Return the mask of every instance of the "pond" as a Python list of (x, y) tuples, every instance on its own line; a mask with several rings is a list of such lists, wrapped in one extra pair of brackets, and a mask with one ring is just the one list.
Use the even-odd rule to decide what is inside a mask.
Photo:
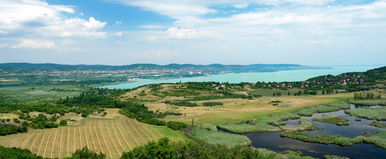
[[(281, 132), (268, 132), (266, 133), (259, 133), (241, 134), (248, 137), (252, 142), (252, 146), (258, 148), (265, 148), (276, 151), (283, 151), (287, 150), (300, 151), (305, 155), (314, 157), (321, 158), (325, 155), (336, 155), (343, 156), (355, 159), (357, 158), (376, 159), (382, 159), (386, 158), (386, 149), (380, 148), (373, 145), (367, 144), (356, 144), (352, 146), (342, 146), (330, 144), (322, 144), (305, 142), (289, 138), (285, 138), (280, 136)], [(301, 117), (304, 118), (308, 118), (308, 119), (320, 116), (324, 114), (333, 114), (338, 115), (344, 118), (349, 119), (349, 126), (338, 126), (334, 124), (312, 121), (318, 128), (318, 129), (312, 131), (308, 131), (302, 132), (311, 136), (323, 136), (339, 135), (347, 137), (354, 137), (362, 135), (366, 132), (373, 133), (379, 130), (383, 129), (368, 125), (373, 121), (364, 119), (360, 121), (356, 121), (354, 117), (347, 115), (343, 110), (327, 113), (319, 113), (315, 114), (311, 117)], [(295, 125), (298, 124), (298, 120), (289, 120), (284, 123), (291, 125)], [(351, 105), (351, 109), (357, 109), (356, 105)]]

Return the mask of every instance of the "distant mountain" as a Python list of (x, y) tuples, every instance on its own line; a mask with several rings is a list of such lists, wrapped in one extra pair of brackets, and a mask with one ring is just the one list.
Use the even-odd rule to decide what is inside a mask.
[(137, 64), (117, 66), (103, 65), (70, 65), (56, 64), (46, 63), (42, 64), (24, 63), (4, 63), (0, 65), (0, 69), (4, 70), (13, 71), (17, 70), (22, 71), (49, 71), (56, 70), (60, 71), (81, 70), (135, 70), (168, 70), (172, 69), (179, 70), (202, 70), (210, 72), (264, 72), (270, 72), (284, 70), (309, 69), (316, 69), (317, 67), (306, 66), (294, 64), (263, 64), (241, 65), (227, 65), (217, 64), (205, 65), (183, 64), (170, 64), (166, 65), (148, 64)]

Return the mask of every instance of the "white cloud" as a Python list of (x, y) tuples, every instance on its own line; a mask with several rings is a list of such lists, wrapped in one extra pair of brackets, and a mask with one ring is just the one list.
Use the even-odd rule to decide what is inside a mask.
[(96, 20), (93, 16), (88, 19), (89, 20), (75, 17), (71, 19), (64, 14), (75, 14), (75, 10), (71, 6), (51, 5), (44, 1), (38, 0), (2, 0), (0, 3), (0, 32), (3, 34), (12, 34), (13, 36), (17, 35), (21, 38), (28, 36), (32, 37), (41, 36), (48, 38), (75, 37), (93, 37), (100, 38), (107, 34), (98, 30), (102, 29), (107, 23)]
[(56, 47), (55, 43), (51, 41), (39, 40), (29, 40), (25, 39), (27, 40), (22, 40), (19, 44), (11, 46), (11, 48), (24, 48), (41, 49), (47, 49), (54, 48)]
[(102, 28), (107, 24), (106, 22), (102, 22), (98, 21), (93, 17), (90, 17), (89, 20), (84, 22), (83, 24), (86, 28), (94, 30), (97, 30)]
[(189, 39), (196, 38), (198, 36), (198, 32), (192, 29), (188, 29), (172, 27), (170, 28), (168, 28), (167, 31), (168, 35), (173, 38), (182, 39)]

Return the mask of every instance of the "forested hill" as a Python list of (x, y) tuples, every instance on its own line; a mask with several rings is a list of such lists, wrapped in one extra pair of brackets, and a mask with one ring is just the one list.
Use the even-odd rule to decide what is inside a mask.
[(369, 88), (367, 87), (378, 85), (378, 87), (385, 87), (386, 83), (386, 66), (378, 68), (369, 70), (365, 72), (354, 72), (344, 73), (339, 75), (333, 76), (335, 75), (325, 75), (312, 78), (305, 81), (305, 83), (309, 86), (327, 88), (335, 87), (336, 88), (345, 88), (349, 87), (356, 88), (364, 87)]
[(55, 70), (60, 71), (83, 70), (105, 71), (124, 70), (170, 70), (174, 69), (195, 70), (207, 70), (213, 72), (229, 71), (230, 72), (267, 72), (284, 70), (305, 69), (310, 69), (315, 67), (306, 66), (294, 64), (264, 64), (242, 65), (226, 65), (218, 64), (204, 65), (182, 64), (170, 64), (166, 65), (148, 64), (137, 64), (117, 66), (103, 65), (67, 65), (46, 63), (46, 64), (19, 63), (18, 63), (4, 63), (0, 65), (0, 69), (4, 71), (50, 71)]

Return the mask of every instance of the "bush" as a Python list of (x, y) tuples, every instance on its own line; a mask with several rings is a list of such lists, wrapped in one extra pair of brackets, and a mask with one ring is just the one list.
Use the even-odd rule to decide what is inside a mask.
[(153, 125), (164, 126), (167, 124), (163, 121), (157, 119), (151, 118), (150, 119), (146, 119), (140, 120), (141, 122)]
[(180, 122), (171, 121), (167, 122), (167, 127), (168, 127), (174, 130), (180, 130), (185, 128), (188, 126), (186, 124), (181, 122)]
[(12, 120), (16, 123), (20, 123), (20, 120), (16, 118), (15, 118)]
[(76, 150), (72, 155), (71, 157), (65, 159), (105, 159), (106, 157), (103, 153), (97, 154), (97, 153), (90, 150), (86, 147), (79, 150)]
[(15, 125), (7, 124), (0, 124), (0, 136), (6, 136), (4, 135), (14, 134), (18, 133), (27, 132), (27, 127), (23, 126), (20, 127)]
[(199, 106), (195, 103), (194, 103), (186, 101), (180, 101), (176, 102), (172, 102), (170, 103), (177, 106), (181, 106), (194, 107)]
[(1, 146), (0, 147), (0, 159), (43, 159), (43, 157), (38, 156), (32, 153), (28, 150), (27, 149), (13, 148), (8, 148)]
[(126, 152), (122, 154), (121, 159), (196, 159), (212, 159), (219, 158), (228, 159), (241, 159), (245, 158), (268, 159), (291, 158), (301, 158), (296, 154), (278, 154), (274, 152), (263, 149), (257, 149), (246, 146), (238, 146), (229, 148), (229, 147), (222, 145), (209, 145), (204, 143), (200, 141), (192, 141), (176, 143), (171, 143), (168, 138), (164, 138), (156, 142), (151, 142), (143, 146), (134, 148), (130, 152)]
[(212, 106), (223, 105), (223, 103), (219, 102), (203, 102), (203, 106)]
[(59, 124), (61, 126), (67, 126), (67, 120), (61, 120)]

